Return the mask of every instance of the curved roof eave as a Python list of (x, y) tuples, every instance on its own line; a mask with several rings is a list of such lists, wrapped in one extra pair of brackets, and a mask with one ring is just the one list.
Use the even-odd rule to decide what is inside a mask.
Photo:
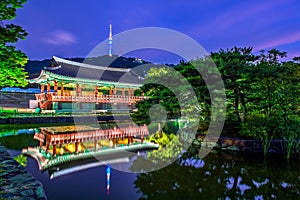
[(97, 80), (87, 79), (74, 77), (70, 77), (56, 74), (49, 71), (42, 70), (39, 75), (38, 77), (29, 80), (30, 83), (36, 83), (40, 84), (50, 82), (53, 80), (63, 80), (67, 82), (74, 82), (78, 83), (96, 85), (96, 84), (101, 85), (106, 85), (104, 86), (111, 85), (117, 85), (118, 87), (125, 88), (131, 87), (132, 88), (139, 88), (143, 85), (141, 84), (126, 83), (109, 81)]
[(69, 64), (75, 66), (87, 68), (92, 69), (112, 71), (125, 72), (129, 72), (132, 70), (129, 68), (119, 68), (109, 67), (93, 65), (84, 63), (81, 63), (77, 62), (64, 59), (54, 56), (53, 55), (53, 59), (56, 61), (63, 63)]

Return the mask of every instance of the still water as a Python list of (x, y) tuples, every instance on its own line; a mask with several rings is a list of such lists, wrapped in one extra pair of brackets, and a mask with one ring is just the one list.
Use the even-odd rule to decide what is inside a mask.
[[(276, 155), (265, 159), (259, 154), (224, 153), (211, 153), (203, 159), (189, 159), (179, 160), (166, 167), (154, 172), (139, 174), (122, 172), (111, 168), (109, 187), (108, 189), (107, 166), (100, 166), (91, 168), (51, 179), (48, 171), (40, 172), (35, 160), (29, 157), (26, 168), (33, 176), (43, 184), (47, 196), (49, 200), (71, 199), (300, 199), (300, 161), (295, 160), (288, 162)], [(21, 149), (30, 146), (37, 146), (38, 142), (33, 139), (33, 134), (21, 134), (0, 138), (0, 142), (8, 149), (11, 155), (16, 156), (21, 153)]]

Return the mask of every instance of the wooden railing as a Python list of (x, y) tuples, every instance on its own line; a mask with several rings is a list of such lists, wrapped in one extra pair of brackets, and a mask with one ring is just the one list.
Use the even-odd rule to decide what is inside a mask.
[(90, 96), (61, 96), (53, 93), (49, 93), (47, 94), (36, 94), (36, 98), (39, 103), (45, 104), (45, 102), (77, 102), (96, 103), (129, 103), (134, 104), (144, 99), (147, 99), (147, 97), (141, 96), (132, 96), (112, 95), (99, 95), (98, 97)]
[(39, 107), (42, 108), (46, 108), (52, 101), (52, 95), (51, 93), (47, 94), (43, 94), (44, 93), (40, 94), (35, 94), (37, 100), (39, 104)]
[(49, 134), (45, 131), (42, 128), (42, 135), (43, 133), (46, 137), (47, 143), (48, 141), (50, 145), (61, 144), (79, 142), (84, 142), (97, 140), (108, 139), (118, 138), (131, 137), (136, 137), (138, 136), (143, 137), (149, 135), (149, 133), (148, 129), (146, 125), (139, 127), (130, 127), (119, 129), (121, 128), (117, 128), (106, 130), (96, 130), (79, 132), (60, 134)]

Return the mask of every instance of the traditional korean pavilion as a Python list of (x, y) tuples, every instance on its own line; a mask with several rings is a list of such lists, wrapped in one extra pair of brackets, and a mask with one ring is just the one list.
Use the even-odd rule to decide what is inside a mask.
[[(94, 127), (83, 125), (77, 126), (71, 125), (73, 126), (41, 127), (34, 135), (34, 139), (39, 140), (39, 146), (26, 148), (22, 150), (22, 153), (31, 156), (37, 160), (40, 169), (43, 170), (66, 163), (73, 161), (93, 158), (97, 158), (103, 164), (117, 162), (128, 162), (128, 156), (133, 155), (129, 152), (139, 151), (149, 149), (156, 149), (160, 146), (149, 141), (144, 142), (144, 137), (148, 137), (149, 133), (147, 126), (130, 126), (122, 128), (117, 128), (117, 127), (106, 129), (101, 129)], [(115, 154), (119, 154), (117, 158)]]
[(41, 90), (41, 94), (36, 94), (36, 99), (38, 103), (38, 107), (45, 110), (54, 110), (58, 112), (63, 111), (88, 111), (123, 110), (132, 110), (137, 102), (145, 98), (139, 89), (141, 87), (143, 79), (140, 77), (129, 68), (117, 68), (94, 65), (76, 62), (60, 58), (53, 56), (49, 67), (44, 68), (36, 78), (30, 80), (30, 82), (39, 84)]

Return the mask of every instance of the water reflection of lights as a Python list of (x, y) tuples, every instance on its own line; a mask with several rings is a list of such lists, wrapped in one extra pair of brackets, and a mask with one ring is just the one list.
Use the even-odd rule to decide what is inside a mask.
[(106, 168), (106, 181), (107, 179), (106, 186), (107, 193), (109, 196), (110, 192), (110, 181), (111, 169), (109, 163)]

